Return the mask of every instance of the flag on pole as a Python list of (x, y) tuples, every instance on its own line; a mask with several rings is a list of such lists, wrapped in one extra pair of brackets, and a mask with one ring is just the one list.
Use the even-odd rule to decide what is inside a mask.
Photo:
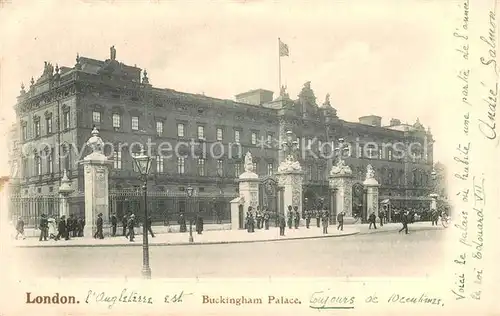
[(280, 57), (289, 56), (289, 50), (288, 45), (284, 43), (279, 39), (279, 53)]

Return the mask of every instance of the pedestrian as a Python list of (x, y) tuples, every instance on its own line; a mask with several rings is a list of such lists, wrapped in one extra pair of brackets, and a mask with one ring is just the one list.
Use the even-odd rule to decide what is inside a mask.
[(111, 216), (112, 233), (113, 238), (115, 235), (116, 237), (117, 223), (117, 218), (115, 214), (113, 213)]
[(287, 217), (287, 221), (288, 227), (290, 229), (292, 229), (293, 218), (292, 207), (290, 204), (288, 207)]
[(57, 230), (56, 220), (51, 216), (47, 219), (48, 223), (48, 235), (49, 239), (55, 239), (58, 233)]
[(385, 216), (384, 213), (385, 212), (381, 210), (379, 213), (380, 226), (382, 227), (383, 225), (383, 220)]
[(298, 206), (295, 206), (294, 209), (294, 225), (295, 229), (298, 229), (299, 228), (300, 220), (300, 214), (298, 210)]
[(250, 233), (252, 232), (252, 228), (253, 220), (251, 212), (252, 208), (250, 206), (247, 211), (246, 218), (246, 228), (248, 233)]
[(316, 223), (318, 228), (320, 227), (321, 211), (322, 210), (316, 210), (315, 214), (316, 216)]
[(21, 239), (25, 239), (24, 232), (24, 226), (25, 224), (22, 218), (23, 217), (19, 217), (16, 226), (16, 234), (15, 239), (17, 240), (20, 235), (23, 238)]
[(339, 230), (343, 231), (344, 219), (345, 214), (342, 210), (337, 216), (337, 221), (338, 223), (337, 230)]
[(374, 212), (372, 212), (369, 217), (369, 228), (370, 230), (373, 224), (374, 229), (377, 229), (376, 224), (376, 216)]
[(306, 228), (309, 229), (310, 227), (311, 215), (309, 210), (306, 210), (305, 212)]
[(123, 232), (123, 236), (127, 236), (127, 224), (128, 220), (127, 215), (124, 215), (122, 219), (122, 226)]
[(84, 235), (84, 230), (85, 222), (84, 218), (80, 217), (78, 219), (78, 237), (83, 237)]
[(326, 206), (325, 206), (323, 211), (322, 218), (323, 234), (328, 234), (329, 216), (329, 212)]
[(152, 217), (150, 216), (149, 215), (146, 222), (147, 225), (147, 229), (150, 234), (151, 234), (152, 238), (156, 237), (155, 236), (152, 230)]
[(260, 206), (257, 206), (256, 217), (257, 229), (261, 229), (262, 227), (263, 220), (262, 215), (262, 213), (260, 209)]
[(280, 213), (278, 223), (279, 221), (280, 236), (285, 236), (286, 219), (285, 219), (284, 215), (281, 214)]
[(270, 214), (269, 210), (266, 207), (263, 218), (264, 222), (265, 230), (269, 230), (269, 226)]
[(127, 224), (128, 231), (126, 236), (130, 238), (130, 242), (134, 242), (135, 234), (134, 230), (135, 224), (135, 215), (133, 214), (131, 214), (128, 219)]
[(56, 240), (60, 240), (61, 236), (65, 238), (65, 240), (69, 240), (69, 236), (67, 230), (67, 223), (65, 215), (62, 215), (59, 221), (58, 226), (58, 233), (55, 239)]
[(203, 217), (200, 215), (198, 215), (196, 219), (196, 228), (197, 234), (202, 234), (202, 233), (204, 229), (204, 224)]
[(70, 228), (72, 235), (72, 237), (77, 237), (77, 221), (76, 217), (72, 214), (70, 216)]
[(39, 226), (40, 228), (40, 236), (39, 241), (43, 241), (41, 240), (47, 241), (48, 235), (48, 222), (45, 214), (42, 214), (41, 217)]
[(99, 213), (98, 216), (96, 223), (96, 229), (97, 227), (95, 234), (94, 233), (94, 238), (104, 239), (103, 232), (103, 224), (102, 213)]
[(436, 209), (433, 209), (431, 214), (432, 226), (436, 225), (437, 226), (438, 217), (438, 213)]
[(180, 226), (180, 232), (187, 232), (187, 230), (186, 221), (183, 213), (182, 212), (179, 216), (178, 223)]
[(409, 234), (408, 229), (408, 225), (409, 217), (408, 219), (409, 213), (410, 212), (406, 211), (405, 214), (401, 214), (401, 222), (403, 226), (399, 231), (400, 234), (403, 230), (405, 230), (405, 234)]

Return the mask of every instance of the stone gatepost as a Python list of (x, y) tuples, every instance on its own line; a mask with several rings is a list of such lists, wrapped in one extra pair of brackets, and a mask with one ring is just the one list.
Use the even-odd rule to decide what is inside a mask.
[(335, 212), (330, 215), (335, 216), (340, 212), (345, 212), (344, 220), (344, 224), (350, 224), (354, 223), (354, 220), (352, 212), (352, 193), (353, 177), (351, 168), (345, 164), (344, 160), (339, 160), (337, 164), (331, 168), (329, 176), (329, 184), (332, 196), (332, 200), (335, 201), (335, 205), (331, 206), (335, 208)]
[(433, 210), (437, 210), (437, 200), (439, 196), (438, 194), (434, 193), (433, 193), (428, 196), (430, 196), (432, 200), (431, 201), (430, 207), (431, 211)]
[[(252, 215), (256, 216), (255, 215), (256, 211), (259, 201), (259, 179), (257, 174), (253, 170), (253, 163), (251, 153), (247, 152), (245, 156), (245, 172), (239, 176), (239, 186), (240, 202), (232, 203), (231, 210), (231, 225), (232, 229), (239, 229), (239, 204), (243, 204), (244, 218), (246, 218), (246, 213), (250, 205), (253, 209)], [(234, 215), (238, 214), (237, 216), (233, 216), (233, 204), (238, 210), (238, 212), (234, 211)]]
[(302, 200), (303, 190), (302, 186), (303, 184), (303, 172), (299, 162), (295, 160), (293, 156), (289, 155), (285, 161), (281, 162), (278, 168), (276, 175), (278, 182), (279, 187), (281, 187), (283, 192), (283, 207), (281, 207), (282, 214), (286, 217), (286, 213), (288, 209), (288, 206), (297, 207), (300, 214), (304, 213), (303, 212)]
[(95, 127), (92, 132), (92, 137), (87, 141), (87, 145), (92, 149), (92, 153), (86, 156), (80, 163), (84, 165), (85, 201), (85, 221), (84, 236), (88, 238), (93, 236), (93, 234), (96, 230), (96, 222), (98, 213), (102, 213), (103, 223), (103, 232), (109, 232), (109, 219), (108, 180), (109, 170), (113, 162), (107, 159), (103, 152), (104, 143), (100, 137), (98, 131)]
[(61, 180), (61, 184), (59, 188), (60, 202), (60, 209), (59, 216), (63, 216), (64, 215), (67, 219), (69, 216), (69, 202), (68, 197), (74, 190), (71, 185), (71, 180), (68, 178), (66, 169), (64, 169), (63, 174), (63, 176)]
[(368, 164), (367, 169), (366, 178), (363, 184), (366, 190), (367, 216), (368, 218), (373, 212), (378, 218), (379, 204), (379, 189), (380, 185), (375, 178), (375, 172), (372, 166)]

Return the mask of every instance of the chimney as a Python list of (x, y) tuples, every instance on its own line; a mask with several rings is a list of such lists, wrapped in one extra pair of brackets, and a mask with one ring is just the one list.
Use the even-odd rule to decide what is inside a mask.
[(398, 119), (392, 118), (390, 121), (390, 126), (396, 126), (401, 125), (401, 121)]
[(255, 89), (257, 90), (252, 90), (247, 92), (241, 93), (235, 96), (235, 98), (237, 102), (249, 104), (254, 105), (261, 105), (265, 103), (271, 102), (273, 99), (273, 92), (268, 90), (260, 89)]
[(368, 125), (377, 127), (381, 127), (381, 119), (383, 119), (379, 116), (374, 115), (371, 115), (367, 116), (363, 116), (359, 118), (359, 123), (366, 125)]

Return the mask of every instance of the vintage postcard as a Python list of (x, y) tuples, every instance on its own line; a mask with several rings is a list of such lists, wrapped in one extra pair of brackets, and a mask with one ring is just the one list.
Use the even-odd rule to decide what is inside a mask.
[(0, 48), (1, 158), (0, 165), (1, 315), (238, 315), (242, 314), (321, 315), (434, 315), (449, 314), (500, 315), (496, 294), (500, 291), (498, 234), (499, 216), (499, 132), (496, 115), (499, 71), (497, 56), (499, 15), (496, 0), (226, 1), (5, 1), (0, 1)]

